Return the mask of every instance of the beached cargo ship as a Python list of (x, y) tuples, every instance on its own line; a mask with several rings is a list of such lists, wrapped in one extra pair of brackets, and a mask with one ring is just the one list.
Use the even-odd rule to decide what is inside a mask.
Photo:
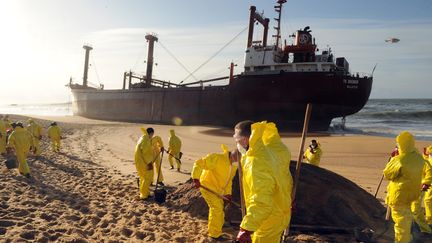
[[(249, 31), (243, 73), (233, 76), (233, 66), (229, 76), (190, 83), (177, 84), (155, 79), (152, 76), (154, 43), (159, 39), (154, 35), (147, 35), (148, 45), (147, 69), (145, 76), (137, 76), (130, 72), (124, 72), (123, 89), (109, 90), (92, 88), (87, 85), (87, 74), (89, 53), (92, 48), (85, 45), (86, 53), (83, 84), (69, 83), (73, 96), (73, 111), (75, 115), (99, 119), (168, 124), (232, 126), (239, 121), (247, 119), (273, 121), (286, 130), (301, 130), (307, 103), (312, 103), (313, 107), (309, 129), (317, 131), (327, 130), (333, 118), (351, 115), (362, 109), (369, 97), (372, 85), (372, 75), (359, 74), (350, 72), (348, 61), (343, 57), (334, 58), (330, 48), (319, 52), (309, 26), (299, 30), (293, 35), (294, 41), (293, 45), (280, 44), (280, 29), (281, 9), (286, 0), (278, 0), (275, 9), (277, 13), (275, 43), (271, 45), (267, 43), (269, 24), (269, 19), (256, 12), (255, 6), (250, 7)], [(254, 24), (259, 22), (264, 28), (262, 40), (253, 41)], [(220, 85), (220, 81), (226, 79), (226, 84)], [(139, 83), (133, 83), (131, 79), (138, 79)]]

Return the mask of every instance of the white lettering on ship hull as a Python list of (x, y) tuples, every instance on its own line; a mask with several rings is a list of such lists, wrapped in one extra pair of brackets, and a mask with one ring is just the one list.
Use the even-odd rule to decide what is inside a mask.
[(343, 82), (345, 85), (347, 89), (358, 89), (359, 80), (348, 79), (344, 79)]

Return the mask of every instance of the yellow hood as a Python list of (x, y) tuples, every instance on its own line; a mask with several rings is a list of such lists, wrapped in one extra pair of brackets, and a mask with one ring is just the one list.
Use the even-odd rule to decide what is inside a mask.
[(412, 134), (406, 131), (402, 131), (396, 138), (396, 142), (398, 143), (398, 148), (400, 153), (402, 154), (411, 152), (415, 150), (415, 142), (414, 138)]

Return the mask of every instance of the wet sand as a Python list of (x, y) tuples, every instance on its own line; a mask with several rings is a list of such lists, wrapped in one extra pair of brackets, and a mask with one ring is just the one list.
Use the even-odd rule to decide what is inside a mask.
[[(42, 121), (46, 127), (48, 120), (56, 120), (65, 131), (61, 154), (52, 153), (45, 138), (43, 142), (43, 152), (40, 158), (30, 157), (29, 163), (32, 173), (31, 180), (17, 175), (15, 171), (6, 170), (3, 162), (0, 172), (1, 177), (0, 184), (0, 239), (17, 240), (36, 240), (43, 242), (58, 240), (70, 241), (82, 240), (102, 242), (112, 240), (126, 241), (187, 242), (209, 242), (206, 233), (207, 221), (170, 208), (170, 204), (160, 205), (150, 202), (137, 201), (136, 170), (133, 162), (134, 146), (140, 134), (140, 127), (154, 127), (156, 135), (160, 135), (167, 147), (170, 128), (175, 130), (183, 144), (182, 172), (171, 170), (165, 155), (162, 168), (167, 186), (172, 189), (190, 178), (190, 171), (194, 161), (210, 152), (219, 152), (221, 142), (234, 149), (231, 129), (197, 126), (179, 126), (151, 125), (100, 121), (77, 117), (35, 117), (46, 121)], [(312, 134), (307, 140), (307, 145), (312, 138), (318, 139), (324, 150), (321, 166), (337, 173), (356, 183), (370, 193), (374, 194), (380, 180), (382, 171), (395, 144), (394, 138), (354, 135), (342, 135)], [(300, 140), (300, 134), (283, 134), (283, 140), (291, 150), (293, 159), (297, 160)], [(420, 150), (432, 141), (417, 141), (416, 147)], [(385, 180), (377, 196), (382, 199), (385, 195)], [(227, 238), (232, 237), (236, 229), (224, 229)]]

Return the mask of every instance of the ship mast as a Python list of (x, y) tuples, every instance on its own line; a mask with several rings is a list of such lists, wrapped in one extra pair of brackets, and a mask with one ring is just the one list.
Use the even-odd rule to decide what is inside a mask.
[(93, 49), (92, 47), (88, 45), (84, 45), (83, 47), (85, 50), (85, 62), (84, 66), (83, 83), (83, 87), (88, 87), (88, 74), (89, 58), (89, 54), (92, 49)]
[(148, 52), (147, 62), (146, 77), (146, 86), (149, 87), (151, 86), (152, 76), (153, 63), (154, 43), (156, 41), (158, 41), (158, 39), (155, 34), (147, 34), (145, 37), (149, 43)]
[(280, 5), (274, 6), (276, 12), (278, 12), (278, 18), (275, 18), (273, 19), (277, 21), (277, 27), (273, 27), (277, 30), (276, 35), (273, 35), (273, 37), (276, 37), (276, 41), (275, 48), (278, 48), (279, 44), (279, 41), (281, 37), (280, 33), (281, 21), (282, 5), (287, 1), (285, 0), (279, 0), (276, 2)]
[(269, 19), (267, 18), (263, 18), (260, 14), (256, 13), (256, 9), (255, 5), (250, 7), (249, 26), (247, 48), (251, 47), (253, 43), (254, 24), (256, 20), (257, 21), (261, 24), (262, 24), (264, 28), (263, 35), (263, 39), (262, 44), (264, 47), (267, 46), (267, 39), (268, 31)]

